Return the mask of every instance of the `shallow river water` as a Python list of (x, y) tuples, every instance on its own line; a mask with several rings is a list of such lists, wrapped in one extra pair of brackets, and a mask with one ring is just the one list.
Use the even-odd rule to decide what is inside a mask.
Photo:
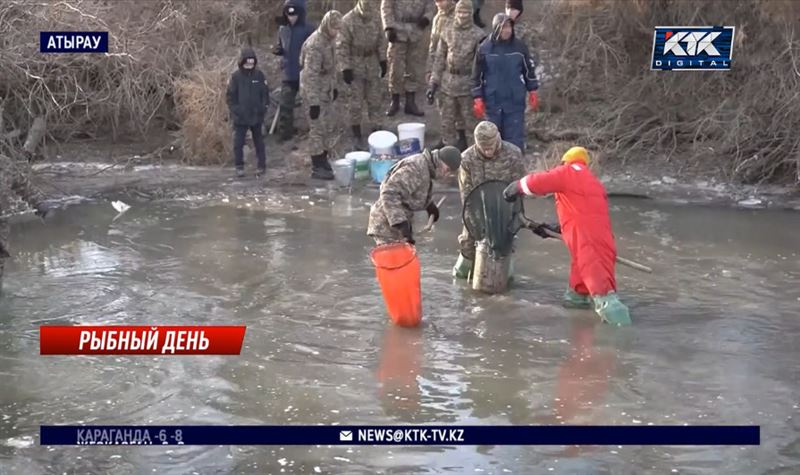
[[(353, 194), (277, 197), (264, 195), (241, 198), (139, 203), (117, 220), (109, 202), (87, 203), (65, 209), (44, 224), (31, 220), (16, 224), (11, 235), (14, 258), (7, 266), (0, 320), (0, 473), (523, 473), (628, 474), (655, 473), (800, 474), (800, 217), (797, 213), (674, 206), (646, 200), (612, 199), (612, 214), (620, 254), (655, 268), (650, 275), (618, 266), (620, 296), (631, 308), (633, 327), (609, 328), (587, 311), (562, 309), (558, 301), (565, 287), (569, 261), (564, 245), (523, 232), (518, 237), (515, 286), (503, 296), (481, 296), (451, 278), (460, 226), (456, 194), (449, 195), (433, 233), (416, 238), (423, 272), (424, 326), (409, 331), (389, 324), (368, 252), (372, 244), (365, 234), (368, 206), (377, 193), (369, 189)], [(758, 424), (763, 428), (760, 447), (520, 447), (516, 446), (406, 447), (189, 446), (183, 447), (42, 447), (38, 440), (39, 424), (344, 424)], [(119, 356), (39, 357), (38, 326), (45, 324), (246, 324), (247, 330), (241, 356)], [(552, 220), (552, 200), (527, 201), (528, 216)], [(425, 216), (422, 212), (414, 228), (422, 228)]]

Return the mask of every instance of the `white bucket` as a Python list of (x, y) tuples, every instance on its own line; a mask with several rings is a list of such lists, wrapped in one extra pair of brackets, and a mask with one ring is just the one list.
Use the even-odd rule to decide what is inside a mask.
[(333, 161), (333, 167), (332, 165), (335, 179), (341, 186), (347, 187), (351, 186), (354, 178), (356, 160), (346, 158)]
[(351, 159), (355, 161), (355, 179), (368, 179), (370, 175), (369, 166), (370, 157), (371, 157), (370, 153), (365, 151), (356, 151), (345, 154), (345, 159)]
[(370, 152), (373, 156), (384, 155), (394, 155), (393, 148), (399, 139), (393, 132), (382, 130), (371, 133), (368, 138), (368, 142), (370, 147)]
[(415, 138), (419, 139), (420, 146), (423, 150), (425, 145), (425, 123), (402, 123), (398, 125), (398, 140), (402, 140), (406, 139)]

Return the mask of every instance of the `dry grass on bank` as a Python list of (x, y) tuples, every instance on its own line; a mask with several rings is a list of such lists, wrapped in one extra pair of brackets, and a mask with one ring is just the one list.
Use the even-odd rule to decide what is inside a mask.
[[(752, 183), (769, 182), (800, 184), (800, 28), (800, 2), (792, 0), (543, 0), (526, 3), (525, 17), (537, 25), (540, 62), (553, 75), (542, 82), (543, 112), (531, 123), (533, 135), (550, 143), (552, 156), (576, 142), (595, 148), (600, 157), (639, 162), (655, 157), (687, 165), (711, 164), (730, 178)], [(184, 154), (195, 163), (216, 163), (229, 157), (230, 127), (225, 121), (224, 88), (237, 51), (249, 38), (260, 53), (271, 84), (280, 82), (268, 51), (275, 38), (274, 16), (280, 13), (282, 1), (244, 0), (152, 0), (145, 2), (112, 2), (100, 0), (29, 1), (9, 0), (0, 3), (0, 100), (4, 106), (0, 136), (19, 130), (19, 144), (36, 117), (46, 117), (49, 137), (63, 141), (78, 137), (145, 137), (152, 128), (183, 126)], [(654, 25), (712, 25), (736, 25), (733, 70), (729, 72), (656, 72), (649, 69)], [(43, 55), (38, 52), (38, 32), (109, 30), (111, 55)], [(310, 20), (317, 21), (328, 7), (348, 11), (353, 0), (323, 0), (311, 2)], [(486, 0), (485, 22), (503, 1)]]
[(220, 164), (228, 162), (232, 154), (232, 135), (225, 95), (227, 84), (235, 64), (235, 59), (228, 58), (208, 61), (197, 66), (175, 83), (175, 98), (178, 116), (181, 122), (182, 147), (185, 161), (195, 164)]
[[(560, 77), (548, 85), (549, 95), (560, 98), (573, 113), (570, 134), (578, 130), (582, 141), (601, 151), (603, 156), (627, 160), (639, 160), (655, 157), (695, 164), (712, 163), (730, 178), (752, 183), (767, 181), (800, 184), (800, 81), (800, 3), (786, 0), (660, 0), (594, 0), (582, 2), (549, 2), (542, 10), (543, 40)], [(709, 25), (736, 25), (732, 72), (667, 72), (649, 71), (654, 25)], [(548, 128), (545, 118), (535, 126)]]

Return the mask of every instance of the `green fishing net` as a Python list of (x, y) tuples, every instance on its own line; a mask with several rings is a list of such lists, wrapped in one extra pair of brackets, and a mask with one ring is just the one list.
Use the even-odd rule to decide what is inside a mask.
[(513, 239), (522, 226), (523, 204), (521, 198), (510, 203), (504, 200), (503, 192), (509, 183), (504, 181), (492, 180), (484, 183), (475, 188), (467, 195), (463, 207), (462, 216), (464, 224), (471, 238), (476, 242), (484, 240), (489, 249), (490, 254), (498, 256), (507, 256), (512, 252)]

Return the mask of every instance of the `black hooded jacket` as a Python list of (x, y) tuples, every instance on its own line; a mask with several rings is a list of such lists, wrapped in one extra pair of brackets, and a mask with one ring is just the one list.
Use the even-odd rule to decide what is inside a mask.
[[(240, 126), (255, 126), (263, 123), (269, 101), (269, 89), (265, 75), (258, 68), (257, 58), (253, 49), (248, 47), (243, 49), (238, 63), (239, 69), (232, 74), (227, 90), (226, 96), (233, 123)], [(242, 66), (248, 58), (256, 59), (256, 66), (249, 71)]]
[[(284, 12), (280, 18), (281, 25), (278, 34), (278, 49), (282, 57), (281, 66), (284, 81), (295, 82), (299, 81), (300, 67), (300, 54), (303, 44), (314, 31), (316, 26), (307, 22), (306, 17), (306, 0), (285, 0), (284, 5)], [(286, 7), (294, 7), (298, 15), (298, 19), (294, 25), (290, 24), (285, 13)]]

